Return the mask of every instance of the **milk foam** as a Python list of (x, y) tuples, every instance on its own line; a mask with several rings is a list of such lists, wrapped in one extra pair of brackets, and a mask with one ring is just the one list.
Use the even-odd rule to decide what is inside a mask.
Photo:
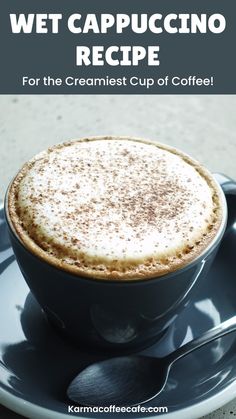
[(107, 268), (116, 266), (116, 270), (131, 265), (137, 266), (148, 261), (161, 263), (162, 258), (177, 257), (183, 250), (189, 252), (197, 245), (210, 230), (214, 221), (215, 213), (213, 190), (195, 167), (187, 162), (182, 156), (161, 148), (151, 143), (113, 138), (105, 140), (99, 139), (81, 142), (72, 142), (62, 147), (56, 147), (38, 155), (28, 167), (18, 184), (17, 210), (24, 229), (33, 240), (48, 253), (70, 264), (83, 262), (84, 266), (101, 264)]

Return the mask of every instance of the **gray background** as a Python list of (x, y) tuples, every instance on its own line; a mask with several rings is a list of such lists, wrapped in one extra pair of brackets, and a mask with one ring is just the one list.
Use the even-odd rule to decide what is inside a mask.
[[(235, 160), (236, 156), (236, 96), (88, 96), (46, 96), (0, 96), (0, 180), (0, 199), (3, 199), (7, 184), (22, 164), (37, 152), (51, 145), (65, 140), (82, 136), (105, 134), (141, 136), (160, 141), (177, 147), (197, 158), (212, 171), (224, 172), (230, 176), (236, 178)], [(231, 411), (236, 413), (236, 402), (232, 402), (215, 413), (206, 417), (210, 419), (227, 419), (232, 417)], [(6, 419), (20, 417), (0, 407), (0, 417)]]

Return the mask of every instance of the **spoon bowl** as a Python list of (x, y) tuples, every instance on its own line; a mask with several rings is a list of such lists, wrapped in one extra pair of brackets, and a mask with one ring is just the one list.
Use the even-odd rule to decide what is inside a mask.
[(168, 375), (168, 365), (160, 359), (142, 356), (128, 356), (126, 357), (118, 357), (93, 364), (84, 369), (71, 383), (67, 392), (68, 397), (75, 402), (83, 405), (96, 406), (105, 406), (112, 405), (123, 406), (138, 405), (151, 399), (161, 392), (166, 382)]

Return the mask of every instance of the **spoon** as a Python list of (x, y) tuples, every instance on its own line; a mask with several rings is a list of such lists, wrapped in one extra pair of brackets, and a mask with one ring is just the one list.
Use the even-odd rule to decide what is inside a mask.
[(158, 358), (143, 356), (131, 356), (117, 357), (93, 364), (87, 367), (78, 374), (73, 380), (69, 386), (67, 392), (69, 399), (81, 405), (88, 406), (107, 406), (111, 405), (122, 406), (130, 406), (139, 405), (151, 400), (161, 393), (167, 381), (170, 369), (174, 362), (212, 341), (230, 333), (236, 331), (236, 315), (221, 324), (209, 330), (199, 337), (189, 342), (163, 358)]

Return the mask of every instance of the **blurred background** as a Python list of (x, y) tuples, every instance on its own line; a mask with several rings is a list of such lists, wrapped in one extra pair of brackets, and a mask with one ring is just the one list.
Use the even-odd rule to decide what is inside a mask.
[[(35, 154), (53, 144), (71, 139), (85, 136), (106, 134), (138, 136), (153, 139), (174, 146), (190, 154), (206, 166), (213, 172), (222, 172), (236, 179), (236, 96), (145, 96), (141, 95), (131, 96), (69, 96), (10, 96), (0, 96), (0, 200), (3, 200), (7, 185), (23, 163)], [(215, 419), (230, 418), (236, 411), (236, 400), (214, 413), (205, 417), (209, 419)], [(19, 416), (0, 406), (0, 417), (6, 419), (15, 419)]]
[(0, 169), (0, 199), (2, 199), (9, 182), (21, 165), (36, 153), (53, 144), (74, 138), (83, 136), (107, 134), (140, 136), (156, 140), (175, 146), (190, 154), (204, 164), (212, 171), (223, 172), (236, 179), (236, 168), (235, 164), (236, 150), (236, 96), (148, 96), (142, 95), (122, 96), (69, 96), (13, 96), (0, 96), (0, 156), (1, 160)]

